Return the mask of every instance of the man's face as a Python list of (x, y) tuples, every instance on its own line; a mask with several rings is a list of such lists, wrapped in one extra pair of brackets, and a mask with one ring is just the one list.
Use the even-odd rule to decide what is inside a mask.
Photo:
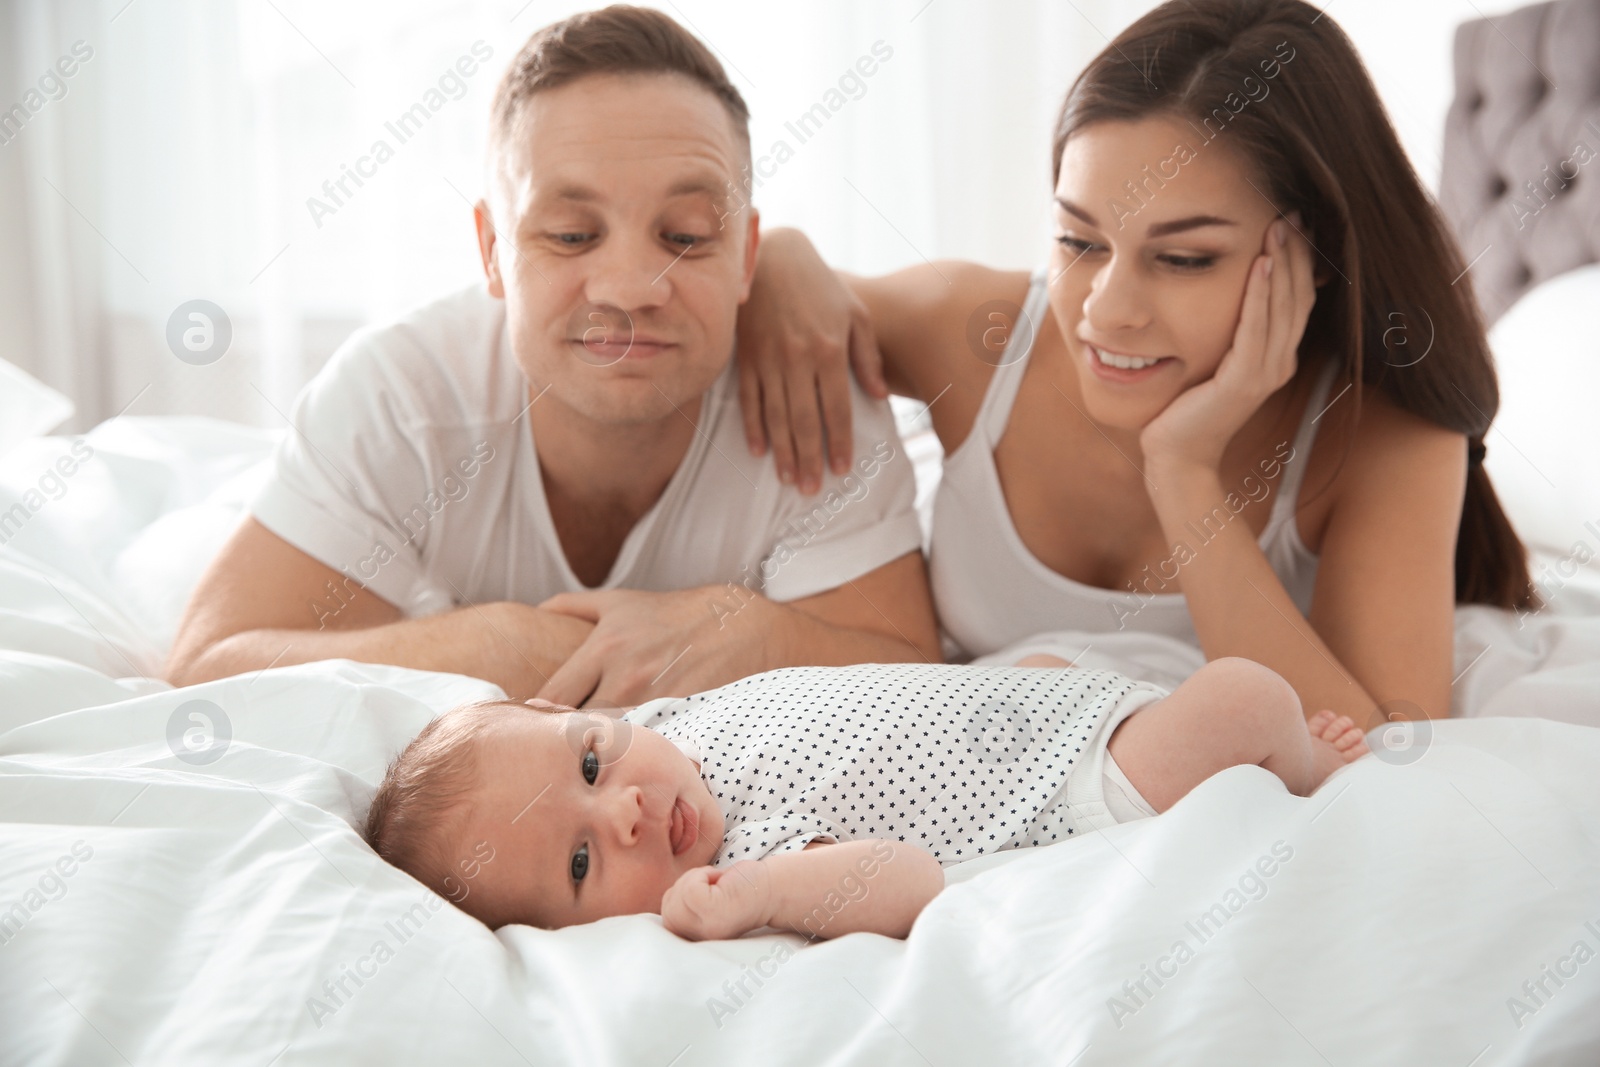
[(493, 926), (517, 921), (552, 929), (617, 915), (659, 912), (662, 896), (685, 871), (712, 863), (720, 848), (724, 829), (722, 813), (695, 765), (672, 742), (651, 730), (589, 712), (565, 711), (534, 715), (514, 710), (502, 724), (478, 739), (479, 783), (469, 800), (470, 814), (460, 832), (462, 841), (490, 843), (494, 860), (484, 863), (461, 906)]
[(618, 425), (664, 420), (695, 401), (723, 371), (732, 355), (738, 306), (747, 298), (755, 260), (757, 217), (744, 196), (742, 169), (748, 152), (723, 104), (708, 90), (678, 75), (594, 75), (531, 97), (518, 124), (491, 161), (489, 219), (480, 210), (479, 236), (491, 293), (504, 298), (515, 357), (536, 391), (549, 387), (552, 400), (597, 423)]

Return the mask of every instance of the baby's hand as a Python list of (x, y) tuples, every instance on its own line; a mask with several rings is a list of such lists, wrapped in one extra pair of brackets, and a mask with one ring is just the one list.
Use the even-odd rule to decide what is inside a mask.
[(768, 924), (772, 911), (772, 890), (769, 870), (757, 861), (743, 861), (725, 869), (706, 866), (686, 871), (663, 896), (661, 910), (664, 927), (686, 939), (693, 940), (732, 939)]

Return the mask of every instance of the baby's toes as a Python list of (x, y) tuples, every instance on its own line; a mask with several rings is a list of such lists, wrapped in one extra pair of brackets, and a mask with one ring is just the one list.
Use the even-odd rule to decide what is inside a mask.
[(1357, 728), (1352, 718), (1345, 715), (1336, 715), (1323, 733), (1324, 738), (1342, 749), (1350, 743), (1349, 738), (1353, 736), (1358, 739), (1364, 736)]
[(1308, 724), (1314, 735), (1333, 744), (1355, 726), (1351, 717), (1326, 709), (1316, 713)]
[(1340, 717), (1340, 723), (1344, 724), (1344, 730), (1329, 741), (1347, 762), (1352, 762), (1367, 754), (1366, 734), (1347, 717)]

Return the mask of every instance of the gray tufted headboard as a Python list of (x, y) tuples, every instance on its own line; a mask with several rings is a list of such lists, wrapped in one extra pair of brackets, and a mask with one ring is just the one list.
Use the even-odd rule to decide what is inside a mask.
[(1456, 91), (1446, 122), (1440, 202), (1457, 235), (1487, 321), (1492, 323), (1526, 290), (1546, 279), (1600, 259), (1600, 0), (1556, 0), (1460, 25), (1453, 44)]

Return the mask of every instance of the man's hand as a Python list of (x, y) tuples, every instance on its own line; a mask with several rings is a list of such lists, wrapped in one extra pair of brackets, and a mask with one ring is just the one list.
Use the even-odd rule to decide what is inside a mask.
[(712, 940), (737, 938), (748, 932), (769, 925), (772, 909), (771, 871), (759, 861), (743, 861), (725, 869), (708, 866), (687, 870), (663, 896), (661, 914), (665, 928), (687, 940)]
[(593, 630), (535, 695), (561, 703), (606, 708), (709, 690), (765, 670), (804, 665), (818, 666), (938, 660), (938, 638), (921, 552), (914, 551), (836, 589), (779, 604), (736, 583), (665, 592), (615, 590), (557, 595), (543, 602), (536, 611), (547, 616), (593, 624)]
[(782, 630), (782, 611), (768, 599), (741, 588), (736, 592), (726, 584), (671, 592), (610, 591), (560, 594), (542, 603), (539, 610), (568, 616), (594, 624), (592, 632), (536, 695), (563, 704), (606, 706), (636, 705), (654, 697), (684, 695), (716, 687), (767, 668), (777, 633)]

